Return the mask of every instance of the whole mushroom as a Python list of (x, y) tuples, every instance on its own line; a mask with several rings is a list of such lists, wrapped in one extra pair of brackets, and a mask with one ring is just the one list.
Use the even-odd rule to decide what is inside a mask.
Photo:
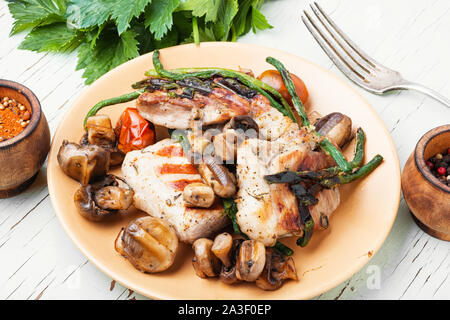
[(284, 280), (290, 279), (294, 280), (298, 280), (294, 262), (292, 257), (284, 257), (280, 255), (277, 251), (267, 247), (266, 252), (266, 260), (264, 268), (261, 274), (256, 280), (256, 285), (260, 288), (264, 290), (270, 291), (275, 290), (281, 287)]
[(83, 185), (87, 185), (88, 183), (96, 178), (104, 176), (110, 168), (110, 153), (103, 148), (95, 145), (84, 145), (84, 146), (64, 140), (59, 150), (57, 157), (58, 162), (62, 170), (70, 177), (78, 181)]
[(214, 203), (215, 199), (215, 195), (213, 189), (205, 183), (192, 183), (187, 185), (183, 191), (183, 199), (186, 205), (190, 207), (198, 207), (209, 208)]
[(233, 244), (233, 239), (232, 237), (229, 233), (225, 232), (216, 236), (214, 240), (213, 245), (211, 249), (215, 256), (219, 258), (224, 266), (228, 269), (231, 265), (231, 257), (230, 255)]
[(212, 156), (205, 156), (202, 163), (198, 165), (198, 170), (201, 175), (212, 188), (215, 194), (223, 198), (228, 198), (234, 196), (237, 190), (236, 183), (236, 179), (226, 166), (220, 163), (220, 160)]
[[(239, 280), (237, 277), (236, 272), (237, 268), (236, 264), (239, 254), (239, 250), (241, 245), (244, 240), (240, 239), (234, 239), (231, 247), (228, 254), (229, 256), (229, 267), (222, 263), (222, 267), (220, 273), (220, 280), (225, 283), (228, 284), (232, 284), (238, 282)], [(224, 251), (220, 254), (224, 255)]]
[(166, 222), (158, 218), (147, 216), (142, 217), (130, 222), (127, 226), (121, 230), (115, 242), (115, 250), (124, 257), (138, 270), (145, 273), (155, 273), (163, 271), (167, 269), (173, 264), (176, 254), (178, 246), (178, 239), (174, 229)]
[(253, 282), (259, 277), (263, 270), (265, 265), (266, 257), (266, 250), (264, 244), (258, 241), (254, 240), (245, 240), (241, 245), (239, 251), (239, 255), (236, 264), (236, 275), (239, 280), (243, 280), (249, 282)]
[(124, 180), (116, 176), (110, 174), (95, 183), (80, 187), (76, 192), (74, 196), (74, 201), (79, 213), (88, 220), (95, 221), (103, 220), (105, 217), (113, 215), (119, 211), (128, 209), (133, 204), (133, 190)]
[(194, 250), (194, 256), (192, 260), (192, 263), (197, 276), (202, 277), (200, 278), (214, 277), (218, 275), (220, 270), (220, 260), (212, 253), (211, 249), (213, 245), (213, 241), (209, 239), (205, 238), (200, 238), (195, 241), (192, 246)]
[(347, 116), (341, 113), (333, 112), (321, 118), (315, 123), (315, 127), (318, 132), (323, 135), (327, 137), (329, 141), (335, 144), (340, 147), (344, 146), (350, 139), (352, 135), (352, 123), (351, 119)]
[(116, 145), (116, 136), (110, 120), (109, 116), (100, 114), (98, 114), (88, 118), (86, 122), (87, 135), (87, 139), (90, 144), (111, 148)]

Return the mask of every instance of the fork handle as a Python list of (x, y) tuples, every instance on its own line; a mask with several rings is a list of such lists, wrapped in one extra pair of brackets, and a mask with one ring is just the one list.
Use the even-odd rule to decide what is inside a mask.
[(449, 108), (450, 108), (450, 100), (442, 95), (436, 91), (420, 84), (407, 81), (405, 81), (401, 83), (394, 89), (402, 90), (406, 90), (411, 89), (422, 93), (440, 102)]

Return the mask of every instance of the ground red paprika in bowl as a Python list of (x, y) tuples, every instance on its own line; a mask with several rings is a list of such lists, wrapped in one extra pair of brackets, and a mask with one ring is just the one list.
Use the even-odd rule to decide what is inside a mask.
[(5, 198), (18, 194), (31, 184), (35, 179), (47, 156), (50, 146), (50, 134), (47, 121), (41, 109), (39, 101), (32, 91), (26, 87), (18, 83), (12, 81), (0, 79), (0, 198)]

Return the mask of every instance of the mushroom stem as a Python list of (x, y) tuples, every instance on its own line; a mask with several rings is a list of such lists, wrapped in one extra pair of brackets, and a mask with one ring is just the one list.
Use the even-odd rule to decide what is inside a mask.
[(232, 236), (228, 233), (223, 233), (216, 236), (211, 250), (215, 255), (215, 256), (219, 258), (225, 267), (228, 268), (231, 266), (230, 254), (232, 248), (233, 240)]

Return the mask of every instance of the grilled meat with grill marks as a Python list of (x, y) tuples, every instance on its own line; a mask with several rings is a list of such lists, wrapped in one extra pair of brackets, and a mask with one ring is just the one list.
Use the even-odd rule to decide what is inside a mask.
[(180, 241), (190, 243), (199, 238), (212, 236), (229, 224), (229, 220), (224, 214), (223, 204), (218, 197), (210, 208), (187, 207), (182, 195), (184, 188), (193, 183), (198, 183), (203, 181), (195, 166), (191, 164), (185, 156), (179, 143), (170, 139), (166, 139), (142, 150), (129, 152), (126, 156), (122, 166), (122, 172), (127, 182), (134, 190), (134, 205), (152, 216), (160, 218), (171, 224), (175, 229)]
[[(142, 116), (152, 122), (169, 128), (184, 129), (193, 128), (193, 120), (198, 120), (204, 125), (224, 123), (236, 116), (248, 114), (258, 125), (259, 137), (245, 140), (237, 149), (237, 173), (239, 189), (235, 200), (238, 208), (237, 219), (240, 229), (251, 238), (261, 241), (267, 246), (273, 246), (278, 238), (303, 235), (304, 224), (300, 217), (297, 200), (287, 183), (268, 185), (263, 176), (286, 170), (318, 170), (335, 164), (331, 157), (319, 151), (315, 151), (318, 138), (272, 107), (268, 99), (260, 94), (255, 94), (245, 97), (225, 88), (213, 86), (212, 89), (196, 91), (191, 98), (183, 97), (185, 88), (179, 87), (173, 90), (156, 90), (142, 94), (138, 101), (138, 109)], [(318, 204), (309, 207), (317, 229), (320, 225), (320, 219), (325, 215), (327, 219), (340, 203), (339, 190), (336, 188), (332, 190), (324, 190), (315, 196), (320, 200)]]

